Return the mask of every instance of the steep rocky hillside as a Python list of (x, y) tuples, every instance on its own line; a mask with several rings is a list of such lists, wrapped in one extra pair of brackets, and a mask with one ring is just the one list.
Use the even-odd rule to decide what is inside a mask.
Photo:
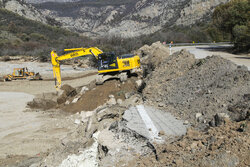
[(108, 34), (125, 37), (130, 37), (139, 36), (145, 34), (150, 34), (163, 28), (167, 28), (174, 25), (183, 25), (185, 26), (195, 24), (196, 22), (207, 21), (212, 12), (214, 7), (230, 0), (152, 0), (128, 0), (124, 1), (118, 0), (119, 1), (104, 0), (85, 0), (80, 2), (70, 3), (52, 3), (54, 2), (43, 3), (35, 6), (41, 10), (43, 14), (51, 16), (63, 24), (63, 26), (75, 31), (81, 32), (85, 34), (98, 35), (104, 36)]
[(5, 8), (12, 11), (29, 18), (36, 20), (40, 19), (41, 21), (46, 22), (46, 18), (53, 18), (65, 28), (91, 36), (104, 36), (109, 35), (125, 37), (133, 37), (148, 34), (150, 34), (162, 29), (168, 29), (169, 27), (181, 25), (186, 26), (192, 25), (198, 22), (204, 22), (208, 21), (213, 10), (216, 6), (222, 3), (228, 2), (230, 0), (149, 0), (118, 0), (114, 1), (110, 0), (83, 0), (79, 1), (69, 0), (52, 0), (53, 2), (46, 0), (41, 1), (33, 0), (26, 0), (26, 2), (32, 3), (34, 6), (26, 5), (23, 0), (19, 1), (13, 0), (9, 0), (5, 4)]

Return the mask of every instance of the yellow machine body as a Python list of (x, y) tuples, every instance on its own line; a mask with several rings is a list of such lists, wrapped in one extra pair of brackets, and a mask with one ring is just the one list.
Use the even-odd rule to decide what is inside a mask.
[(56, 88), (60, 88), (62, 83), (61, 78), (60, 62), (63, 60), (89, 55), (92, 55), (97, 59), (98, 63), (98, 73), (103, 75), (116, 72), (122, 72), (132, 70), (138, 68), (140, 68), (140, 60), (139, 56), (130, 54), (126, 55), (117, 56), (112, 53), (105, 53), (98, 48), (96, 47), (92, 47), (88, 48), (80, 48), (64, 49), (64, 51), (74, 51), (60, 56), (59, 57), (55, 51), (51, 51), (51, 60), (53, 68), (53, 73), (55, 80), (55, 86)]

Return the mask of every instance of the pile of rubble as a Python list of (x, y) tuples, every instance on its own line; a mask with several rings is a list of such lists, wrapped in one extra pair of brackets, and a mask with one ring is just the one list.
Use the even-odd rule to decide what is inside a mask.
[(188, 129), (187, 134), (177, 141), (160, 145), (156, 145), (156, 148), (158, 160), (157, 161), (154, 154), (145, 156), (141, 156), (137, 157), (135, 161), (138, 163), (133, 166), (147, 167), (150, 166), (184, 166), (182, 167), (197, 166), (217, 167), (226, 166), (224, 167), (248, 166), (250, 163), (249, 156), (250, 152), (249, 150), (250, 142), (249, 138), (250, 132), (250, 121), (236, 122), (232, 122), (227, 119), (223, 126), (212, 128), (205, 132), (200, 132), (193, 129)]
[[(164, 59), (160, 63), (153, 60), (149, 64), (153, 63), (155, 67), (152, 72), (148, 73), (145, 79), (145, 87), (143, 90), (143, 98), (146, 103), (163, 108), (166, 112), (170, 112), (176, 116), (187, 121), (196, 127), (203, 129), (208, 126), (215, 114), (220, 113), (224, 114), (227, 118), (228, 115), (233, 120), (243, 116), (245, 120), (249, 112), (249, 106), (250, 102), (248, 97), (250, 93), (250, 73), (246, 67), (242, 66), (238, 66), (230, 61), (224, 59), (218, 56), (214, 56), (203, 59), (195, 59), (195, 56), (184, 50), (183, 50), (170, 56), (166, 54)], [(247, 105), (244, 113), (240, 112), (234, 112), (230, 111), (231, 107), (236, 105), (244, 100)], [(149, 60), (151, 60), (151, 54), (149, 54), (145, 64), (147, 65)], [(165, 56), (159, 56), (160, 60)]]

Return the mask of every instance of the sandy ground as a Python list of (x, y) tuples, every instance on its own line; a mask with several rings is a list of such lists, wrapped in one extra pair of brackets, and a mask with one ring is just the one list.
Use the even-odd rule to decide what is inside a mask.
[[(9, 82), (0, 82), (0, 92), (4, 91), (11, 92), (22, 92), (34, 95), (51, 92), (55, 92), (55, 86), (54, 88), (55, 83), (53, 79), (53, 73), (52, 68), (50, 63), (24, 62), (19, 63), (15, 62), (0, 62), (0, 76), (9, 73), (13, 70), (13, 68), (23, 67), (27, 67), (32, 71), (39, 72), (44, 80), (40, 81), (17, 80)], [(90, 82), (95, 79), (95, 75), (90, 75), (88, 74), (93, 74), (98, 71), (97, 70), (91, 69), (80, 69), (74, 70), (71, 66), (67, 65), (61, 65), (62, 84), (68, 84), (72, 86), (72, 87), (76, 87), (88, 84)]]
[[(35, 72), (39, 71), (47, 79), (40, 81), (29, 81), (23, 80), (7, 82), (0, 82), (0, 166), (13, 165), (19, 161), (22, 161), (31, 157), (35, 157), (34, 161), (37, 160), (47, 153), (49, 149), (56, 147), (67, 134), (75, 130), (76, 126), (73, 118), (57, 111), (43, 111), (37, 110), (37, 112), (31, 112), (26, 110), (26, 103), (31, 100), (37, 95), (50, 92), (56, 92), (54, 85), (54, 81), (50, 79), (53, 77), (51, 67), (49, 63), (28, 63), (26, 62), (17, 64), (12, 62), (0, 62), (0, 75), (6, 74), (6, 71), (10, 71), (15, 67), (24, 67), (26, 66), (35, 68)], [(96, 78), (95, 74), (96, 70), (74, 70), (69, 67), (71, 66), (64, 66), (62, 72), (63, 77), (67, 77), (67, 79), (63, 80), (63, 84), (68, 84), (74, 87), (76, 87), (88, 84)]]
[[(10, 61), (8, 62), (0, 62), (0, 76), (3, 76), (12, 73), (14, 68), (20, 68), (27, 67), (30, 72), (35, 72), (35, 73), (39, 72), (42, 76), (44, 79), (48, 79), (53, 78), (53, 71), (52, 66), (50, 62), (43, 63), (37, 62), (26, 62), (14, 61)], [(61, 65), (61, 73), (62, 77), (75, 76), (80, 74), (84, 71), (88, 71), (91, 69), (83, 68), (77, 68), (75, 71), (71, 65)]]
[(55, 117), (56, 113), (30, 112), (22, 112), (25, 108), (28, 101), (32, 100), (34, 96), (25, 93), (9, 92), (0, 92), (0, 152), (0, 161), (1, 162), (9, 156), (13, 155), (32, 156), (38, 156), (58, 144), (61, 139), (65, 137), (68, 132), (74, 129), (74, 124), (68, 119), (64, 117), (60, 118), (60, 116)]
[(250, 71), (250, 55), (245, 54), (237, 55), (229, 53), (222, 50), (229, 48), (230, 46), (231, 45), (213, 46), (203, 45), (205, 46), (188, 46), (172, 47), (172, 53), (185, 49), (189, 51), (191, 53), (195, 55), (195, 57), (199, 59), (207, 57), (207, 56), (218, 55), (226, 59), (230, 60), (238, 65), (243, 65), (247, 66)]

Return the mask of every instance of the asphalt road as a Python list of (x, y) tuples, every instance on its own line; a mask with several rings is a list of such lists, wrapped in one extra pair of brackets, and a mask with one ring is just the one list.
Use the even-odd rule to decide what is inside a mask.
[(238, 55), (230, 53), (227, 51), (233, 46), (229, 44), (225, 44), (227, 45), (208, 45), (190, 46), (178, 46), (172, 47), (171, 52), (173, 53), (180, 50), (185, 49), (189, 51), (190, 53), (194, 54), (197, 59), (199, 59), (204, 58), (208, 56), (217, 55), (229, 60), (230, 60), (238, 65), (244, 65), (248, 67), (248, 70), (250, 70), (250, 54), (240, 54)]

